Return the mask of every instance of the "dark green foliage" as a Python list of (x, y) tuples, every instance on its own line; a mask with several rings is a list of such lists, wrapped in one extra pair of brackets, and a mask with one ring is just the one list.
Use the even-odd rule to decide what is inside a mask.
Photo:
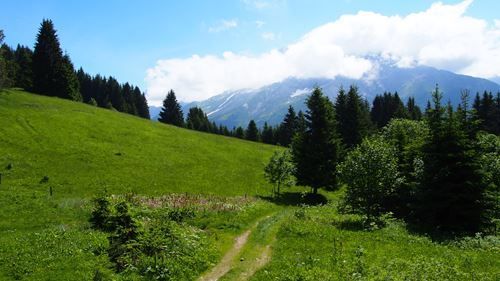
[(412, 120), (421, 120), (422, 116), (422, 114), (421, 110), (419, 106), (415, 104), (415, 100), (413, 97), (409, 97), (407, 102), (406, 111), (407, 109), (408, 118)]
[(181, 108), (176, 98), (174, 91), (170, 90), (167, 95), (163, 102), (163, 106), (161, 112), (160, 112), (158, 121), (164, 123), (169, 124), (180, 127), (184, 127), (184, 123), (183, 114)]
[(51, 20), (43, 20), (37, 36), (33, 57), (33, 91), (39, 94), (52, 96), (79, 101), (81, 97), (79, 90), (79, 84), (72, 64), (68, 56), (63, 55), (54, 26)]
[(148, 106), (147, 100), (144, 93), (142, 93), (140, 89), (136, 86), (137, 87), (134, 87), (133, 95), (135, 99), (135, 106), (137, 113), (138, 116), (146, 119), (150, 119), (149, 107)]
[[(0, 48), (0, 89), (3, 89), (5, 86), (5, 80), (7, 79), (6, 70), (6, 63), (3, 54), (4, 53), (3, 48)], [(3, 31), (4, 30), (0, 30), (0, 45), (2, 45), (5, 37)]]
[(250, 121), (245, 132), (245, 139), (252, 141), (257, 141), (261, 138), (260, 137), (259, 131), (254, 120), (250, 120)]
[(277, 143), (284, 146), (288, 146), (290, 145), (295, 134), (297, 130), (298, 125), (298, 121), (297, 116), (293, 107), (290, 105), (288, 109), (288, 111), (284, 118), (283, 122), (279, 125), (277, 132)]
[(480, 155), (480, 159), (481, 167), (484, 173), (485, 182), (487, 183), (486, 189), (484, 193), (482, 204), (484, 209), (483, 216), (483, 224), (485, 228), (485, 231), (493, 234), (497, 234), (497, 229), (500, 224), (500, 146), (500, 137), (492, 134), (480, 133), (477, 137), (478, 139), (477, 144)]
[(367, 216), (367, 222), (377, 222), (383, 214), (391, 211), (389, 202), (394, 196), (402, 180), (398, 171), (398, 162), (395, 149), (383, 139), (378, 137), (364, 139), (362, 143), (353, 150), (348, 153), (345, 160), (339, 166), (339, 172), (342, 182), (347, 183), (347, 189), (345, 195), (345, 203), (352, 212)]
[(129, 84), (130, 83), (120, 84), (114, 77), (104, 78), (99, 75), (93, 77), (80, 68), (77, 72), (77, 77), (79, 81), (81, 94), (84, 102), (89, 104), (92, 99), (96, 102), (98, 106), (106, 108), (113, 108), (118, 111), (127, 113), (141, 117), (146, 119), (150, 119), (149, 109), (145, 95), (141, 92), (139, 88)]
[(267, 122), (265, 122), (262, 130), (262, 134), (261, 138), (263, 143), (271, 144), (275, 144), (275, 132), (272, 126), (269, 126)]
[(351, 85), (346, 96), (342, 87), (339, 92), (335, 106), (337, 121), (338, 131), (343, 141), (343, 143), (347, 148), (351, 148), (360, 143), (363, 137), (367, 136), (371, 130), (371, 124), (368, 105), (362, 98), (358, 92), (357, 87)]
[(137, 240), (140, 234), (138, 225), (136, 221), (129, 212), (129, 204), (123, 201), (115, 205), (115, 213), (111, 218), (111, 228), (113, 229), (113, 233), (108, 237), (109, 243), (108, 255), (110, 259), (115, 265), (116, 271), (123, 271), (137, 256)]
[[(393, 94), (389, 92), (388, 94), (387, 92), (382, 95), (377, 95), (374, 99), (372, 108), (370, 113), (371, 119), (375, 125), (379, 128), (383, 127), (393, 118), (406, 118), (408, 114), (403, 103), (399, 97), (397, 92)], [(408, 106), (411, 107), (413, 117), (411, 119), (417, 120), (420, 119), (418, 106), (416, 106), (413, 98), (408, 99)]]
[(474, 102), (473, 107), (475, 111), (475, 120), (477, 121), (479, 130), (482, 130), (493, 134), (500, 135), (500, 92), (495, 96), (490, 92), (484, 92), (481, 97), (477, 92)]
[(3, 87), (6, 88), (10, 87), (14, 87), (16, 83), (15, 78), (18, 71), (19, 67), (16, 63), (15, 58), (15, 54), (14, 50), (7, 45), (2, 43), (0, 50), (1, 55), (2, 53), (2, 61), (3, 73), (1, 74), (3, 77)]
[(93, 200), (94, 202), (94, 207), (92, 211), (90, 221), (93, 228), (104, 231), (111, 231), (111, 216), (110, 201), (109, 197), (105, 195), (100, 195), (102, 196), (97, 197)]
[(381, 135), (386, 143), (390, 144), (394, 149), (395, 156), (398, 161), (398, 170), (403, 180), (397, 187), (391, 198), (385, 202), (387, 210), (391, 210), (397, 217), (406, 218), (410, 215), (410, 206), (413, 202), (415, 190), (420, 182), (423, 167), (422, 154), (422, 146), (426, 143), (429, 136), (429, 129), (426, 122), (411, 120), (403, 119), (392, 119), (387, 126), (382, 129)]
[(206, 132), (213, 132), (213, 130), (212, 125), (207, 116), (200, 107), (193, 107), (189, 109), (189, 110), (186, 121), (186, 127), (189, 129)]
[(421, 184), (418, 186), (416, 202), (414, 206), (414, 213), (417, 224), (425, 230), (465, 233), (475, 233), (481, 229), (482, 207), (480, 203), (483, 197), (484, 187), (482, 176), (476, 153), (473, 151), (471, 142), (468, 138), (451, 106), (446, 109), (441, 106), (441, 94), (437, 86), (433, 94), (433, 107), (429, 109), (427, 121), (430, 129), (430, 136), (423, 147), (423, 158), (424, 166)]
[(337, 135), (335, 115), (333, 105), (328, 98), (322, 92), (320, 88), (315, 88), (313, 92), (308, 98), (306, 102), (308, 109), (305, 116), (306, 122), (306, 129), (304, 133), (297, 134), (292, 144), (292, 152), (294, 161), (296, 165), (296, 176), (298, 184), (311, 186), (315, 194), (320, 187), (332, 189), (336, 186), (336, 168), (340, 144), (340, 141)]
[(233, 130), (234, 132), (234, 134), (233, 134), (236, 138), (240, 138), (241, 139), (245, 138), (245, 133), (244, 129), (240, 126), (237, 127), (237, 128)]

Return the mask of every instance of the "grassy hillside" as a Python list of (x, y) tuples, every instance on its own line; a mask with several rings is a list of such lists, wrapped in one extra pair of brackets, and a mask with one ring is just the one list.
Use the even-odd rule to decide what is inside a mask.
[(23, 278), (38, 280), (77, 280), (88, 279), (98, 265), (106, 264), (108, 258), (95, 254), (107, 244), (106, 235), (89, 229), (90, 199), (106, 190), (110, 194), (120, 194), (133, 193), (146, 196), (159, 196), (169, 193), (189, 193), (231, 196), (240, 195), (266, 195), (270, 190), (262, 175), (263, 166), (276, 147), (182, 129), (79, 103), (36, 95), (16, 90), (0, 91), (0, 172), (2, 176), (0, 187), (0, 280)]
[[(3, 131), (0, 135), (0, 167), (4, 174), (2, 186), (11, 187), (28, 187), (32, 189), (47, 189), (52, 186), (55, 195), (68, 197), (89, 196), (105, 188), (112, 193), (130, 191), (144, 194), (157, 195), (169, 192), (188, 192), (232, 195), (259, 194), (267, 191), (267, 186), (262, 176), (262, 167), (275, 147), (187, 130), (148, 121), (124, 114), (58, 99), (33, 95), (19, 91), (7, 91), (0, 94), (0, 127)], [(38, 184), (45, 175), (49, 178), (47, 184)], [(9, 164), (13, 165), (11, 170), (4, 170)]]

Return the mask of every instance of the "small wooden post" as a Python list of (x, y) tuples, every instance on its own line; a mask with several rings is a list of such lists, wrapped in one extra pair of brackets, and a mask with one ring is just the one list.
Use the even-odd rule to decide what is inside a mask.
[(49, 191), (51, 198), (53, 194), (53, 192), (52, 185), (50, 185), (49, 187)]

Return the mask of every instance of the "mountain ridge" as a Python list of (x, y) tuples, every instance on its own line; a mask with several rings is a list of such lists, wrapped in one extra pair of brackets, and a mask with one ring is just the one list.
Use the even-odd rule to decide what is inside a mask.
[[(370, 73), (359, 79), (355, 79), (339, 76), (335, 78), (298, 78), (290, 77), (282, 81), (274, 83), (255, 89), (244, 89), (224, 92), (203, 101), (185, 103), (181, 104), (183, 110), (186, 115), (190, 107), (198, 106), (202, 108), (210, 120), (229, 127), (246, 126), (251, 119), (255, 120), (258, 126), (263, 126), (264, 122), (273, 125), (280, 123), (289, 105), (293, 105), (296, 110), (305, 110), (304, 100), (314, 87), (319, 86), (330, 99), (334, 100), (340, 87), (347, 88), (351, 85), (356, 85), (363, 96), (371, 103), (374, 97), (385, 92), (397, 92), (405, 103), (408, 97), (414, 97), (417, 104), (424, 107), (437, 83), (443, 94), (443, 101), (457, 105), (460, 101), (461, 90), (469, 90), (471, 101), (476, 92), (490, 91), (495, 92), (500, 91), (500, 85), (487, 79), (454, 73), (446, 70), (442, 70), (427, 66), (419, 66), (408, 68), (403, 68), (385, 63), (379, 63), (375, 69), (376, 73)], [(154, 113), (160, 108), (151, 108), (152, 118), (156, 119)]]

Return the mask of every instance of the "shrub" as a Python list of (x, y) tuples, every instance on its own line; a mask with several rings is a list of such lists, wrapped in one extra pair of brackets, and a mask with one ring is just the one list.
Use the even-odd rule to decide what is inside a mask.
[(374, 221), (384, 213), (391, 211), (386, 209), (386, 203), (393, 194), (400, 183), (401, 179), (398, 170), (398, 163), (395, 157), (395, 149), (378, 137), (364, 139), (360, 145), (348, 154), (344, 162), (339, 166), (340, 178), (347, 186), (344, 202), (351, 212), (366, 215), (368, 221)]
[(295, 179), (293, 175), (295, 168), (292, 162), (292, 158), (291, 154), (289, 150), (285, 150), (281, 151), (275, 151), (267, 165), (264, 170), (266, 179), (273, 185), (273, 195), (280, 195), (280, 187), (284, 186), (289, 187), (295, 184)]

